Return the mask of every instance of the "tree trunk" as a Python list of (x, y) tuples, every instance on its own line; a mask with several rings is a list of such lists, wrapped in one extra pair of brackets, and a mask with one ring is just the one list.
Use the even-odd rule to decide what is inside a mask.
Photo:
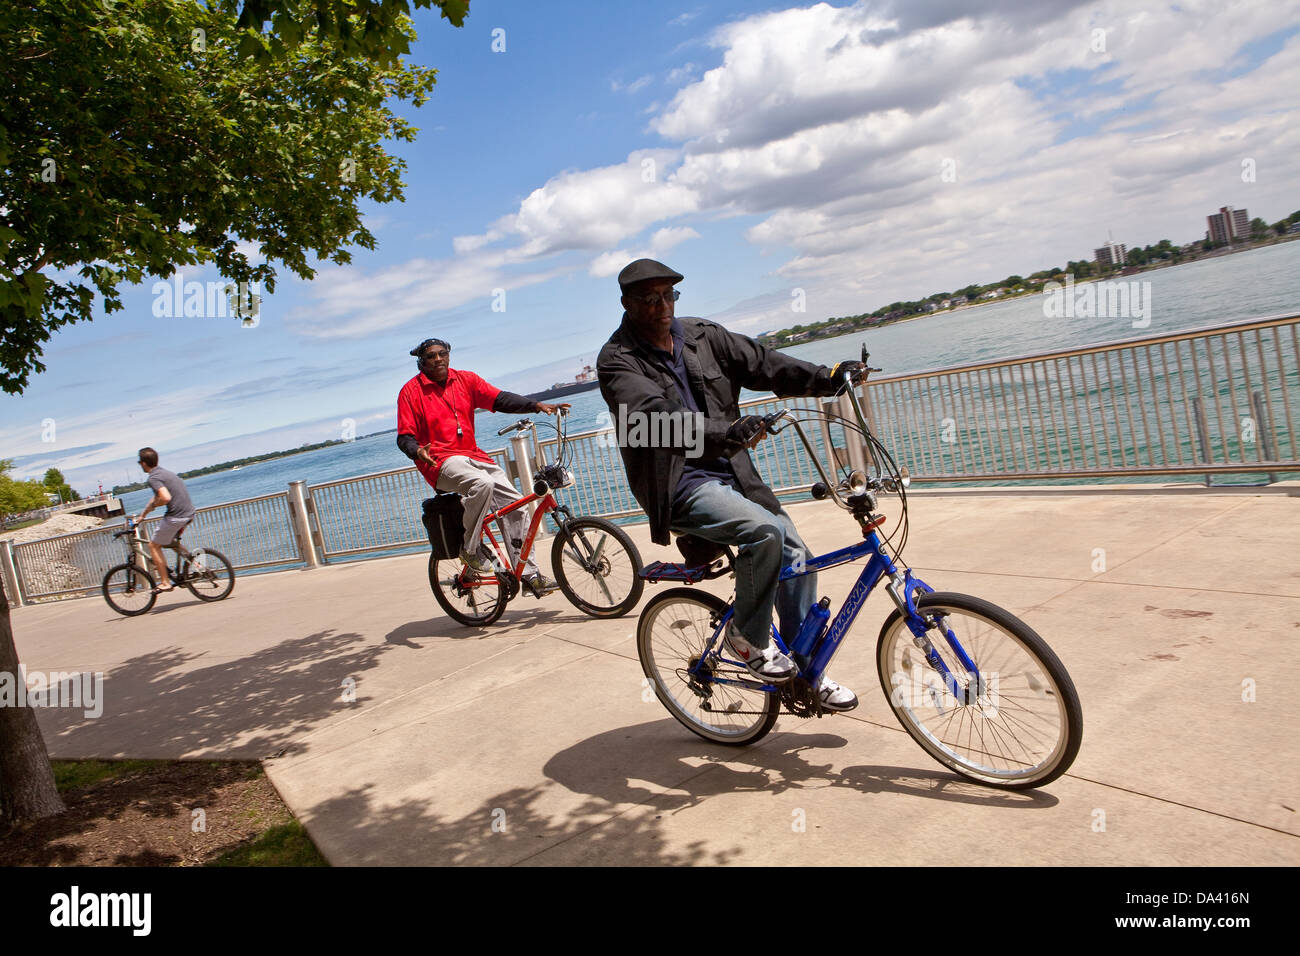
[[(65, 809), (56, 787), (48, 754), (34, 712), (23, 700), (23, 706), (0, 706), (0, 822), (17, 822), (57, 814)], [(0, 674), (12, 674), (15, 684), (23, 679), (14, 642), (11, 621), (3, 579), (0, 574)]]

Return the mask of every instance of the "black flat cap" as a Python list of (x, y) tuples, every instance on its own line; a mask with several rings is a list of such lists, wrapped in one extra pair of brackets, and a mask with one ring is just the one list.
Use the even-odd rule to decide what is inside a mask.
[(624, 289), (633, 284), (650, 279), (670, 279), (674, 285), (685, 277), (659, 262), (645, 257), (634, 261), (627, 265), (618, 275), (619, 286)]

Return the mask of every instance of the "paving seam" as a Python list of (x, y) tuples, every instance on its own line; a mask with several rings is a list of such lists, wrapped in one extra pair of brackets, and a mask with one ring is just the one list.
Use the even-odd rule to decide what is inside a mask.
[(544, 636), (568, 644), (619, 657), (622, 659), (639, 663), (639, 656), (633, 656), (605, 648), (598, 647), (581, 642), (561, 637), (557, 635), (548, 634)]
[(1237, 817), (1221, 812), (1133, 789), (1116, 784), (1110, 784), (1073, 774), (1067, 773), (1065, 777), (1086, 782), (1109, 789), (1118, 791), (1218, 817), (1219, 818), (1273, 832), (1296, 839), (1300, 839), (1300, 835), (1265, 824)]

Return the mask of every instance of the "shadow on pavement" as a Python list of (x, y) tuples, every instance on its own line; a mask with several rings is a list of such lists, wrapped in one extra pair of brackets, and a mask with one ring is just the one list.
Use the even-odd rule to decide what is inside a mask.
[[(130, 756), (136, 758), (171, 758), (203, 752), (222, 757), (262, 757), (284, 748), (325, 719), (368, 702), (359, 677), (378, 662), (387, 645), (376, 647), (359, 633), (327, 630), (284, 641), (244, 657), (201, 666), (195, 664), (204, 654), (189, 653), (177, 646), (165, 648), (129, 659), (104, 676), (102, 716), (87, 719), (83, 710), (65, 707), (36, 709), (41, 729), (52, 755), (58, 758)], [(343, 701), (351, 678), (357, 703)]]
[[(424, 801), (406, 800), (395, 806), (375, 807), (369, 785), (316, 805), (303, 819), (312, 835), (336, 829), (340, 821), (347, 821), (347, 848), (329, 847), (327, 838), (317, 841), (334, 865), (517, 865), (570, 840), (580, 840), (583, 854), (591, 853), (591, 862), (633, 866), (722, 865), (736, 857), (736, 850), (706, 848), (702, 842), (671, 850), (659, 844), (663, 837), (659, 823), (632, 815), (614, 815), (608, 803), (594, 796), (560, 814), (548, 812), (547, 803), (554, 798), (554, 784), (509, 789), (480, 803), (474, 810), (456, 817), (442, 816)], [(374, 848), (356, 853), (357, 847)]]
[(862, 765), (845, 767), (836, 773), (832, 764), (816, 764), (803, 756), (848, 745), (844, 738), (830, 734), (781, 733), (760, 744), (746, 748), (724, 747), (693, 738), (670, 719), (618, 729), (589, 738), (555, 755), (543, 768), (547, 777), (575, 792), (585, 793), (610, 803), (637, 803), (672, 812), (696, 806), (708, 797), (745, 791), (779, 793), (791, 790), (847, 787), (865, 793), (898, 793), (958, 803), (1040, 809), (1056, 806), (1059, 799), (1042, 791), (1009, 791), (981, 785), (949, 772), (925, 766), (929, 758), (918, 748), (915, 766)]

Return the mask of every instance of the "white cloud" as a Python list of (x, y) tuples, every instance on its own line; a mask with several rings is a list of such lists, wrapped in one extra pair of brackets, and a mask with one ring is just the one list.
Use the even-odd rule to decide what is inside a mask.
[[(315, 321), (338, 320), (328, 334), (358, 334), (486, 297), (511, 274), (516, 284), (539, 282), (566, 270), (524, 272), (560, 252), (581, 251), (590, 275), (607, 277), (642, 254), (657, 258), (718, 218), (742, 214), (761, 217), (743, 235), (775, 259), (764, 283), (797, 282), (815, 290), (830, 314), (842, 314), (895, 298), (1085, 257), (1110, 228), (1130, 244), (1198, 236), (1205, 211), (1223, 204), (1284, 204), (1300, 169), (1300, 115), (1292, 91), (1300, 85), (1300, 35), (1254, 70), (1237, 51), (1296, 22), (1300, 0), (1222, 5), (1206, 0), (1135, 11), (1130, 3), (1052, 0), (1027, 8), (1012, 0), (991, 0), (976, 14), (954, 0), (915, 0), (909, 3), (799, 8), (759, 14), (723, 25), (708, 38), (721, 62), (678, 91), (649, 125), (669, 146), (631, 152), (623, 163), (555, 174), (480, 234), (456, 237), (450, 261), (417, 260), (384, 272), (323, 285)], [(1243, 196), (1239, 172), (1243, 158), (1255, 160), (1261, 176)], [(667, 74), (669, 84), (684, 82), (699, 69), (689, 62)], [(736, 320), (766, 322), (768, 312), (749, 309)], [(630, 92), (643, 78), (614, 88)]]
[(658, 230), (651, 236), (647, 247), (634, 252), (630, 252), (622, 248), (603, 253), (593, 260), (588, 269), (590, 275), (603, 278), (617, 274), (627, 264), (639, 258), (649, 258), (660, 259), (674, 247), (684, 241), (701, 237), (695, 229), (688, 227), (672, 227)]
[(373, 272), (350, 266), (322, 270), (306, 289), (311, 302), (286, 316), (286, 323), (297, 333), (324, 338), (359, 338), (478, 301), (486, 314), (491, 310), (496, 289), (509, 291), (545, 281), (569, 270), (561, 269), (523, 273), (509, 268), (516, 255), (508, 252), (487, 252), (469, 257), (433, 260), (417, 259)]
[(623, 92), (630, 95), (638, 92), (653, 82), (653, 75), (647, 74), (639, 77), (629, 83), (625, 84), (616, 79), (611, 81), (611, 90), (614, 92)]
[(524, 199), (516, 213), (501, 218), (482, 236), (457, 237), (455, 250), (460, 254), (509, 237), (517, 243), (513, 248), (519, 258), (533, 258), (569, 249), (604, 250), (642, 231), (649, 225), (695, 211), (699, 200), (693, 191), (665, 179), (671, 165), (680, 155), (671, 150), (644, 150), (631, 153), (624, 163), (582, 171), (568, 171), (555, 176)]
[(691, 61), (679, 67), (674, 68), (666, 75), (665, 80), (666, 84), (670, 86), (676, 86), (694, 77), (699, 69), (696, 64)]

